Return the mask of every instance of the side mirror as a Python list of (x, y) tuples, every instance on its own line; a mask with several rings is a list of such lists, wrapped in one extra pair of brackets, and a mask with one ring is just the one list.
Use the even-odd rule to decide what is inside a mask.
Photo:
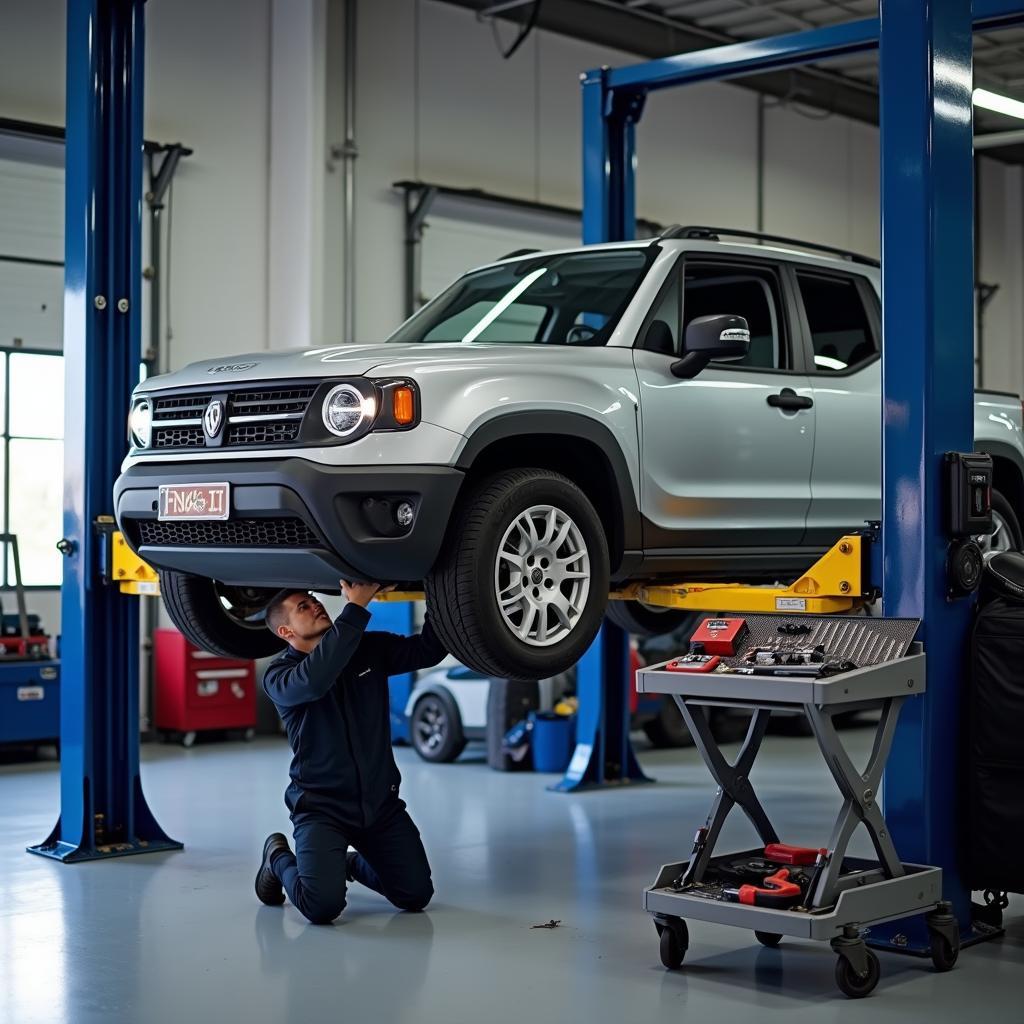
[(709, 362), (741, 358), (748, 354), (750, 343), (750, 334), (746, 318), (734, 315), (719, 314), (695, 318), (686, 328), (683, 346), (683, 357), (671, 366), (672, 375), (685, 379), (691, 379), (704, 369)]

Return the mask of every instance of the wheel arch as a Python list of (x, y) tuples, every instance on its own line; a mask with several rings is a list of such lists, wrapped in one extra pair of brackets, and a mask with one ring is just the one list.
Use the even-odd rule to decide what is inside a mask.
[(642, 545), (641, 518), (628, 464), (620, 446), (609, 428), (588, 416), (562, 411), (532, 411), (505, 414), (491, 419), (475, 430), (460, 453), (456, 463), (471, 478), (477, 478), (506, 469), (529, 467), (554, 471), (566, 476), (581, 488), (593, 504), (606, 531), (613, 579), (628, 554), (640, 554)]

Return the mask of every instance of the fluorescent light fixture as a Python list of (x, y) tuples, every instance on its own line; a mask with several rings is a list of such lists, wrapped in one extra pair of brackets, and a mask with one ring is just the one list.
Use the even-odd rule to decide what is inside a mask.
[(1024, 102), (983, 89), (975, 88), (972, 95), (973, 105), (1009, 116), (1024, 119)]
[(469, 332), (462, 338), (462, 344), (471, 343), (507, 309), (530, 285), (548, 270), (545, 266), (532, 272), (525, 277), (493, 306)]

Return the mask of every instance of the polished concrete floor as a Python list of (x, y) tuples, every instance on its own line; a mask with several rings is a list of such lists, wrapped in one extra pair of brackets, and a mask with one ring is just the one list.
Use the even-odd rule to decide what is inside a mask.
[[(640, 892), (661, 862), (685, 856), (712, 792), (695, 752), (640, 752), (657, 785), (568, 796), (544, 791), (545, 777), (493, 773), (472, 745), (457, 765), (428, 766), (407, 749), (398, 752), (406, 796), (432, 857), (437, 897), (425, 914), (397, 914), (375, 894), (354, 887), (345, 916), (332, 927), (310, 927), (292, 907), (268, 908), (256, 903), (251, 884), (264, 836), (288, 825), (282, 798), (289, 755), (283, 743), (269, 739), (253, 743), (144, 748), (143, 782), (151, 805), (167, 832), (187, 843), (185, 851), (66, 866), (28, 855), (23, 848), (46, 837), (58, 807), (58, 775), (54, 764), (0, 765), (0, 1020), (1, 1024), (247, 1021), (444, 1022), (636, 1022), (655, 1021), (772, 1022), (1024, 1022), (1024, 900), (1011, 904), (1006, 937), (965, 951), (955, 972), (936, 976), (927, 962), (883, 954), (881, 983), (871, 999), (849, 1002), (833, 987), (833, 954), (823, 945), (788, 940), (780, 950), (763, 949), (747, 933), (694, 922), (685, 968), (673, 974), (660, 967), (654, 927), (640, 907)], [(837, 803), (811, 740), (769, 737), (754, 776), (787, 841), (819, 845)], [(865, 752), (871, 735), (860, 729), (847, 734), (852, 748)], [(735, 819), (725, 841), (747, 843), (746, 825)], [(553, 918), (562, 922), (554, 931), (532, 928)]]

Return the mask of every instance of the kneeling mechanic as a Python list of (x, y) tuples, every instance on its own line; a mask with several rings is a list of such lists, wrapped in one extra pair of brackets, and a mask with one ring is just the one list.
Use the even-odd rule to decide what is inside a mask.
[(346, 903), (346, 882), (356, 881), (379, 893), (402, 910), (423, 910), (433, 895), (430, 868), (420, 836), (399, 794), (400, 775), (391, 751), (388, 676), (437, 665), (446, 654), (427, 617), (420, 635), (410, 637), (364, 630), (371, 616), (366, 607), (381, 584), (340, 582), (347, 603), (333, 624), (321, 603), (305, 591), (284, 591), (276, 596), (265, 613), (267, 626), (291, 646), (266, 669), (263, 686), (284, 721), (293, 755), (285, 798), (293, 822), (294, 854), (284, 834), (274, 833), (267, 838), (255, 885), (257, 897), (267, 905), (282, 905), (285, 891), (295, 907), (313, 923), (329, 923), (341, 913)]

